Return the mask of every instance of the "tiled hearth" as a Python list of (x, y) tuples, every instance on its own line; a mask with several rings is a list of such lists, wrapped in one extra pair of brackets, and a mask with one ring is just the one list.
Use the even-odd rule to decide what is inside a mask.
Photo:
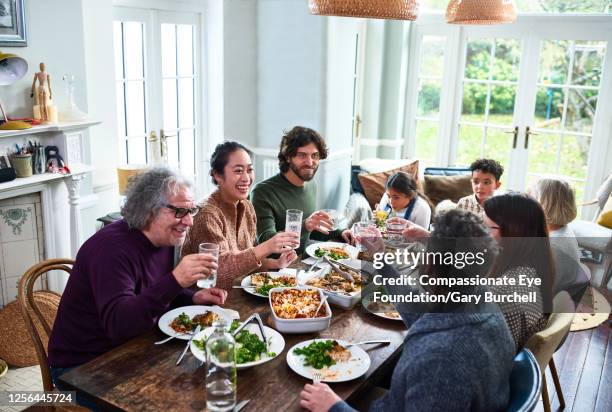
[(1, 200), (0, 201), (0, 307), (16, 299), (18, 283), (21, 277), (28, 268), (44, 259), (45, 254), (43, 236), (44, 231), (41, 204), (41, 197), (39, 193), (35, 193)]

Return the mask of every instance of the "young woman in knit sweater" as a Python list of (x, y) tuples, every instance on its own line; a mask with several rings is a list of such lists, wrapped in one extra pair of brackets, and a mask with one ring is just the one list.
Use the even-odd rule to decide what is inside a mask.
[[(293, 249), (299, 246), (299, 237), (296, 233), (282, 232), (256, 246), (256, 229), (257, 219), (252, 203), (248, 200), (249, 192), (254, 180), (254, 173), (250, 151), (239, 143), (230, 141), (217, 145), (211, 157), (211, 178), (218, 189), (201, 205), (202, 211), (195, 216), (193, 226), (188, 234), (181, 252), (183, 256), (188, 254), (197, 253), (199, 244), (204, 242), (219, 244), (219, 256), (217, 282), (218, 287), (229, 289), (234, 279), (245, 275), (255, 270), (276, 270), (287, 266), (298, 257)], [(279, 254), (279, 258), (268, 258), (273, 254)]]

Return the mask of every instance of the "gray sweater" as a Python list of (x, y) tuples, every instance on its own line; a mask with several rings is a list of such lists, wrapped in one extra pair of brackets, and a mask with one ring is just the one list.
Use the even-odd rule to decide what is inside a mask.
[[(393, 373), (390, 390), (382, 397), (374, 401), (370, 407), (371, 411), (494, 411), (505, 410), (509, 400), (509, 378), (513, 363), (514, 351), (513, 341), (502, 313), (428, 313), (421, 316), (412, 324), (404, 342), (403, 351)], [(329, 412), (340, 412), (355, 411), (346, 402), (337, 402)]]

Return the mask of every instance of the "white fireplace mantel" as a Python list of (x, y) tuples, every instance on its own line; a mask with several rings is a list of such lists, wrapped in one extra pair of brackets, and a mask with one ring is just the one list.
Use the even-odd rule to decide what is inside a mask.
[[(75, 257), (81, 243), (82, 235), (80, 213), (80, 183), (94, 169), (84, 162), (84, 144), (87, 129), (101, 122), (89, 120), (88, 121), (57, 123), (58, 124), (36, 126), (30, 129), (10, 131), (0, 131), (0, 153), (9, 150), (14, 151), (15, 144), (21, 146), (31, 141), (37, 141), (44, 146), (53, 145), (57, 146), (71, 173), (65, 174), (44, 173), (25, 178), (18, 178), (10, 182), (0, 183), (0, 200), (38, 192), (41, 194), (41, 205), (43, 214), (44, 230), (45, 258), (64, 257)], [(53, 290), (61, 291), (67, 279), (50, 277), (48, 287)]]

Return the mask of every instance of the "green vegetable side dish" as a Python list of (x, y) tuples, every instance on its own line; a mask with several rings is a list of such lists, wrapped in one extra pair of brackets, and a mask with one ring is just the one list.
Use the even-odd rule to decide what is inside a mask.
[(190, 316), (183, 312), (178, 317), (177, 323), (184, 326), (188, 328), (191, 328), (192, 324)]
[(278, 281), (274, 283), (270, 283), (260, 286), (261, 287), (255, 289), (255, 292), (262, 295), (268, 296), (271, 289), (278, 287), (282, 287), (295, 286), (286, 282)]
[[(252, 333), (245, 329), (240, 332), (234, 337), (236, 342), (236, 363), (241, 364), (258, 361), (260, 360), (263, 353), (265, 353), (269, 357), (275, 357), (277, 353), (271, 352), (266, 352), (266, 347), (258, 335)], [(205, 352), (206, 339), (197, 340), (195, 339), (192, 341), (197, 348)], [(230, 333), (236, 330), (240, 323), (239, 321), (234, 320), (229, 330)]]
[(304, 347), (295, 349), (294, 353), (298, 355), (304, 355), (305, 359), (304, 366), (311, 366), (316, 369), (322, 369), (322, 368), (334, 365), (336, 362), (327, 354), (332, 350), (333, 344), (333, 340), (327, 340), (325, 341), (315, 341)]
[(347, 257), (344, 255), (331, 250), (328, 250), (320, 247), (316, 249), (314, 253), (316, 257), (320, 258), (326, 255), (331, 259), (336, 260), (344, 259)]

